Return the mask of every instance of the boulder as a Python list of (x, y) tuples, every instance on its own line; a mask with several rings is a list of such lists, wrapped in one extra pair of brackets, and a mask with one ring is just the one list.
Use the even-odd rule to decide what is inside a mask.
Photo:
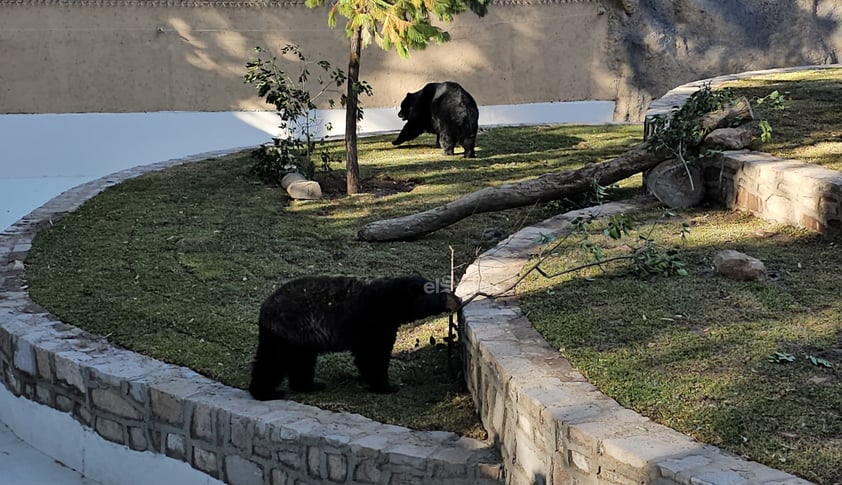
[(763, 262), (758, 259), (734, 250), (725, 250), (718, 253), (714, 258), (713, 263), (717, 274), (725, 278), (742, 281), (753, 281), (766, 279), (767, 275), (767, 271)]

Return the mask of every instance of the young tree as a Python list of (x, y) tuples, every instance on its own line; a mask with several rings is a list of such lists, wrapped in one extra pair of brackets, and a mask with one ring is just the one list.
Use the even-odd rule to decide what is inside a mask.
[[(347, 179), (347, 194), (353, 194), (359, 191), (359, 170), (357, 152), (357, 123), (359, 108), (358, 96), (364, 87), (359, 83), (360, 51), (373, 41), (384, 50), (395, 49), (401, 57), (407, 58), (411, 49), (424, 49), (432, 40), (438, 43), (447, 42), (451, 38), (447, 32), (432, 24), (433, 16), (441, 22), (450, 23), (455, 15), (470, 10), (481, 17), (487, 13), (488, 0), (334, 0), (329, 11), (328, 23), (333, 29), (338, 14), (346, 18), (346, 32), (350, 40), (350, 51), (346, 104), (346, 131), (345, 136)], [(331, 0), (305, 0), (309, 9), (321, 6)]]

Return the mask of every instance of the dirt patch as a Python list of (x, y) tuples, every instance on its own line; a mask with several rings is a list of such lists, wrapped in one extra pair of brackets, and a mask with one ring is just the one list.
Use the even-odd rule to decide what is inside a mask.
[[(420, 182), (413, 180), (400, 180), (387, 176), (367, 177), (361, 181), (360, 193), (367, 193), (379, 197), (391, 195), (398, 193), (411, 192)], [(335, 198), (345, 196), (347, 187), (344, 173), (334, 172), (316, 175), (316, 179), (321, 185), (323, 196), (327, 198)]]

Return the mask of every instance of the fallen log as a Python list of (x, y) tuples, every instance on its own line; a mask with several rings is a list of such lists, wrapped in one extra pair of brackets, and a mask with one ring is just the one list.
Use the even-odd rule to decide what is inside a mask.
[(579, 169), (545, 174), (530, 180), (482, 189), (456, 200), (423, 212), (397, 218), (373, 222), (362, 227), (358, 233), (358, 239), (371, 242), (413, 239), (450, 225), (473, 214), (514, 208), (562, 198), (569, 195), (587, 191), (595, 179), (601, 185), (606, 186), (653, 167), (671, 156), (668, 152), (650, 152), (646, 143), (637, 144), (619, 157), (608, 162), (588, 164)]
[[(601, 185), (606, 186), (640, 172), (645, 172), (676, 155), (669, 150), (651, 151), (647, 141), (634, 146), (616, 159), (598, 164), (589, 164), (577, 170), (549, 173), (530, 180), (482, 189), (456, 200), (423, 212), (397, 218), (372, 222), (362, 227), (358, 233), (358, 238), (363, 241), (378, 242), (413, 239), (446, 227), (473, 214), (516, 208), (562, 198), (587, 191), (595, 179)], [(711, 145), (720, 145), (723, 139), (717, 135), (729, 133), (730, 149), (746, 148), (752, 139), (743, 132), (755, 135), (759, 132), (758, 122), (751, 122), (754, 118), (749, 101), (743, 97), (735, 104), (704, 115), (700, 123), (706, 130), (714, 130), (710, 141)], [(732, 127), (742, 123), (746, 125), (732, 130), (720, 131), (725, 127)]]

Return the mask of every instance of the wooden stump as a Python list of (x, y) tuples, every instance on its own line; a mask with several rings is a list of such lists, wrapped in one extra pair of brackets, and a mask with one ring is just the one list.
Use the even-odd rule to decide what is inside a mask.
[(301, 200), (313, 200), (321, 198), (322, 194), (319, 182), (307, 180), (302, 174), (295, 172), (291, 172), (282, 178), (281, 183), (281, 187), (285, 189), (291, 198)]
[(678, 160), (673, 159), (662, 162), (645, 175), (645, 185), (648, 191), (669, 208), (682, 209), (694, 206), (700, 203), (704, 197), (704, 187), (702, 171), (697, 165), (686, 165)]

